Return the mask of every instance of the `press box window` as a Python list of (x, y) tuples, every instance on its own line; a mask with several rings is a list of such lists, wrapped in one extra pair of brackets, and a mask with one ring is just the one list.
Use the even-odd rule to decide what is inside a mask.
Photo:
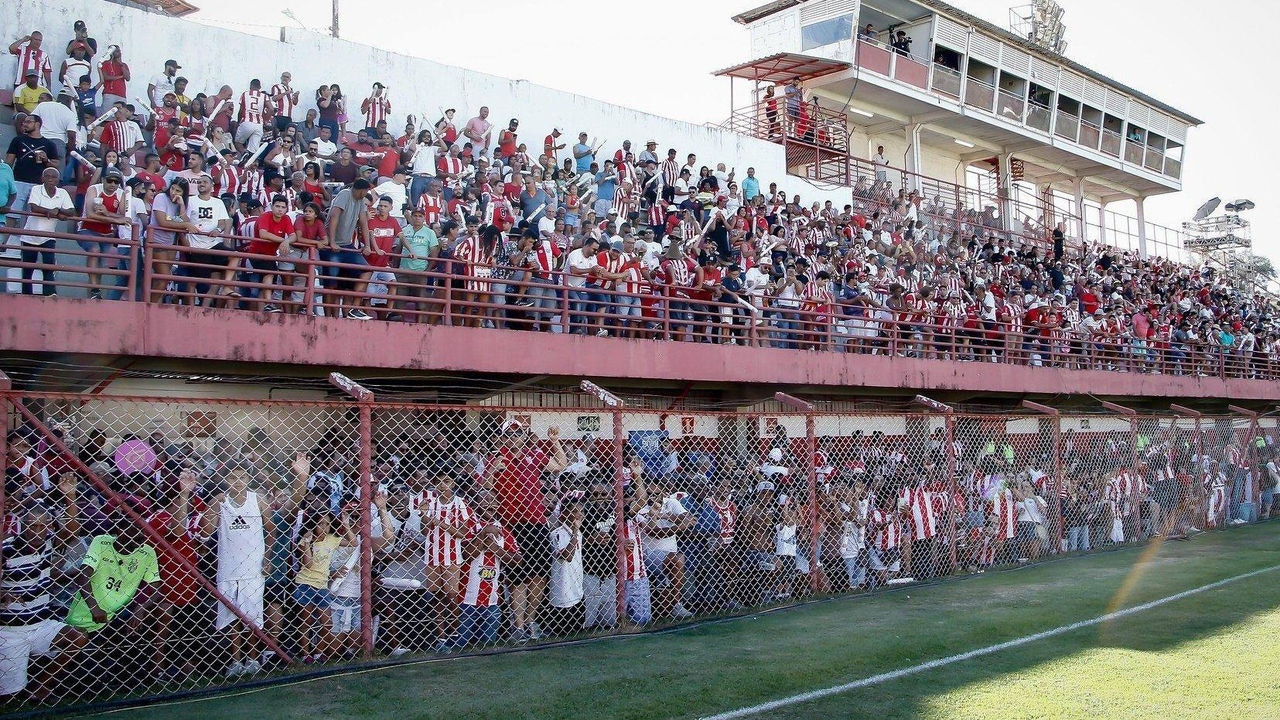
[(815, 23), (801, 28), (802, 51), (852, 39), (853, 16), (849, 15)]

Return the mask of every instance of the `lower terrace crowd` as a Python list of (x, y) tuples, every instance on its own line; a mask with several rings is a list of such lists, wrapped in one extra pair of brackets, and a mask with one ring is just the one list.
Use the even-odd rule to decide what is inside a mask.
[[(117, 44), (107, 48), (95, 77), (88, 70), (98, 44), (79, 22), (54, 80), (51, 50), (36, 31), (9, 46), (19, 60), (14, 96), (16, 131), (0, 173), (0, 217), (10, 208), (9, 224), (40, 233), (74, 222), (90, 296), (121, 299), (132, 284), (137, 299), (274, 312), (315, 313), (353, 318), (857, 352), (1151, 372), (1274, 376), (1280, 359), (1280, 337), (1271, 298), (1237, 291), (1213, 270), (1067, 239), (1062, 228), (1007, 228), (991, 206), (980, 210), (893, 186), (883, 162), (857, 181), (848, 204), (806, 203), (723, 158), (701, 164), (696, 154), (647, 139), (643, 148), (605, 148), (580, 131), (574, 143), (559, 126), (533, 143), (522, 139), (519, 118), (494, 124), (487, 106), (462, 124), (450, 107), (432, 124), (411, 115), (397, 137), (389, 92), (379, 82), (358, 102), (335, 84), (318, 87), (306, 112), (287, 72), (268, 88), (257, 78), (241, 93), (226, 84), (214, 95), (190, 94), (178, 60), (170, 60), (141, 90)], [(22, 265), (9, 267), (9, 291), (58, 293), (58, 252), (50, 236), (6, 235), (3, 256)], [(784, 91), (787, 116), (805, 108), (802, 90), (793, 82)], [(136, 232), (147, 251), (121, 241)]]
[[(1267, 519), (1280, 478), (1274, 437), (1152, 431), (1062, 434), (1062, 486), (1053, 479), (1055, 460), (1035, 436), (1014, 436), (995, 430), (947, 443), (941, 431), (917, 439), (871, 431), (820, 439), (812, 459), (818, 492), (810, 497), (804, 445), (780, 428), (749, 456), (692, 438), (624, 450), (620, 474), (614, 473), (612, 443), (592, 437), (564, 440), (554, 425), (541, 438), (517, 418), (484, 435), (423, 419), (372, 446), (372, 597), (363, 595), (358, 540), (358, 434), (353, 426), (330, 426), (307, 452), (288, 450), (271, 439), (305, 429), (281, 423), (205, 444), (155, 430), (120, 434), (62, 423), (50, 431), (112, 491), (103, 492), (46, 438), (22, 427), (8, 436), (3, 592), (0, 614), (0, 694), (16, 699), (91, 699), (107, 691), (131, 694), (168, 682), (218, 682), (275, 667), (279, 648), (307, 665), (352, 658), (361, 645), (361, 605), (371, 603), (377, 651), (396, 657), (412, 652), (442, 653), (643, 626), (782, 602), (809, 594), (870, 589), (906, 578), (925, 579), (1161, 535), (1177, 538), (1205, 527), (1241, 522), (1243, 503), (1252, 502)], [(622, 512), (615, 508), (615, 481), (622, 485)], [(212, 583), (230, 604), (214, 600)], [(127, 506), (153, 533), (124, 513)]]

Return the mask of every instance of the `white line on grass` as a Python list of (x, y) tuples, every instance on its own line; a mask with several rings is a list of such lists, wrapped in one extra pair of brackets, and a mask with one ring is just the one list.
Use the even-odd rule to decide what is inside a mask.
[(1280, 569), (1280, 565), (1274, 565), (1211, 583), (1118, 611), (959, 654), (933, 660), (913, 666), (821, 689), (805, 692), (776, 700), (705, 717), (700, 720), (730, 720), (754, 715), (894, 680), (929, 670), (1031, 643), (1148, 610), (1175, 601), (1245, 579)]

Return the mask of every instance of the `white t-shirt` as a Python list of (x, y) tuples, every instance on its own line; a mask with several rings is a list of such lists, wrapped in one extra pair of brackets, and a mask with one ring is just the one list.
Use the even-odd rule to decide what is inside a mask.
[(432, 145), (420, 144), (413, 155), (411, 162), (411, 173), (416, 176), (420, 175), (434, 177), (437, 172), (437, 162), (439, 151), (439, 147)]
[(582, 558), (582, 539), (580, 531), (574, 531), (562, 524), (551, 533), (551, 538), (553, 553), (557, 555), (566, 549), (576, 536), (577, 544), (572, 557), (568, 560), (554, 559), (551, 571), (548, 598), (549, 603), (554, 607), (563, 608), (571, 607), (581, 602), (584, 597), (584, 572)]
[[(570, 252), (567, 262), (570, 269), (589, 270), (597, 266), (597, 258), (595, 254), (587, 255), (581, 247)], [(582, 275), (566, 274), (566, 285), (577, 288), (585, 286), (589, 275)]]
[[(138, 237), (143, 238), (143, 227), (148, 224), (150, 209), (143, 198), (133, 196), (131, 192), (128, 197), (129, 205), (127, 216), (138, 230)], [(117, 227), (118, 235), (122, 240), (131, 240), (131, 230), (129, 226), (121, 225)]]
[[(74, 213), (74, 205), (67, 191), (59, 187), (54, 192), (52, 196), (47, 193), (43, 184), (32, 186), (27, 205), (47, 209), (60, 209), (69, 210)], [(56, 218), (28, 216), (25, 222), (24, 229), (48, 232), (55, 231), (58, 222)], [(34, 236), (22, 236), (21, 241), (26, 244), (42, 244), (51, 240), (51, 238)]]
[(328, 141), (318, 138), (314, 141), (317, 145), (317, 155), (335, 157), (337, 152), (337, 147), (335, 143), (331, 141)]
[(401, 208), (408, 203), (408, 194), (406, 185), (397, 183), (392, 180), (388, 180), (378, 185), (374, 189), (375, 197), (380, 198), (386, 196), (390, 197), (393, 203), (392, 208), (392, 215), (393, 217), (400, 212)]
[(54, 101), (47, 101), (37, 105), (33, 112), (42, 120), (41, 132), (42, 136), (64, 142), (66, 141), (68, 132), (76, 130), (78, 122), (78, 118), (76, 112), (61, 103)]
[[(677, 538), (674, 534), (667, 537), (654, 537), (646, 532), (644, 539), (644, 548), (648, 551), (659, 551), (667, 553), (678, 552), (678, 543)], [(674, 496), (665, 497), (662, 503), (661, 514), (666, 517), (674, 518), (687, 513), (684, 507)], [(668, 519), (660, 519), (655, 521), (650, 517), (649, 508), (647, 507), (640, 511), (639, 516), (646, 528), (650, 526), (664, 529), (673, 527), (675, 523)]]
[[(209, 199), (205, 200), (196, 195), (188, 199), (188, 216), (192, 222), (202, 230), (208, 232), (217, 231), (219, 221), (229, 220), (225, 205), (219, 198), (211, 195)], [(197, 249), (210, 249), (222, 242), (221, 238), (191, 233), (187, 237), (190, 246)]]

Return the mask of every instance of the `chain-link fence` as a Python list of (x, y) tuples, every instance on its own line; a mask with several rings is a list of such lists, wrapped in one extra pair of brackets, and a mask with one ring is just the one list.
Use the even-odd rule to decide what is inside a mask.
[(648, 628), (787, 602), (817, 594), (858, 592), (1163, 537), (1267, 518), (1277, 482), (1275, 418), (1250, 415), (1204, 416), (1189, 410), (1167, 415), (962, 413), (930, 401), (909, 412), (834, 411), (770, 402), (732, 413), (631, 407), (604, 392), (571, 408), (379, 403), (359, 387), (345, 385), (352, 400), (315, 402), (194, 400), (4, 392), (6, 427), (0, 689), (15, 705), (83, 707), (219, 688), (291, 672), (385, 657), (459, 653)]

